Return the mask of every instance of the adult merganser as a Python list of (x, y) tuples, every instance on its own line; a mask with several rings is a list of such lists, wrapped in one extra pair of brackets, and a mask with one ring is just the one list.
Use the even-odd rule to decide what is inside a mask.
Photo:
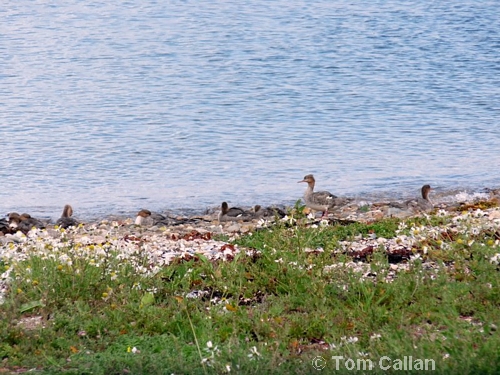
[(327, 191), (314, 192), (315, 180), (314, 176), (311, 174), (307, 174), (302, 181), (298, 181), (298, 183), (306, 182), (308, 186), (304, 194), (303, 198), (306, 206), (316, 211), (322, 211), (323, 215), (321, 216), (324, 217), (328, 215), (328, 209), (336, 207), (345, 205), (351, 201), (351, 199), (345, 198), (340, 198)]
[(218, 222), (227, 221), (232, 221), (230, 220), (236, 221), (240, 220), (245, 221), (251, 221), (255, 217), (254, 212), (245, 210), (241, 208), (237, 207), (231, 207), (230, 209), (227, 202), (222, 202), (221, 206), (221, 210), (218, 216)]
[(37, 219), (31, 217), (31, 215), (24, 213), (20, 215), (15, 212), (9, 214), (9, 226), (13, 232), (14, 231), (19, 230), (25, 234), (29, 232), (32, 228), (45, 229), (45, 224), (41, 221)]
[(79, 222), (75, 219), (71, 217), (73, 213), (73, 210), (71, 206), (72, 205), (66, 204), (63, 209), (63, 211), (61, 217), (57, 220), (55, 225), (59, 226), (61, 228), (66, 229), (72, 226), (78, 226)]

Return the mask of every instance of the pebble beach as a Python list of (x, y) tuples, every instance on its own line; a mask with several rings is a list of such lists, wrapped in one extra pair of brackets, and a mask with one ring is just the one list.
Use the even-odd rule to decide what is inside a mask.
[[(18, 232), (0, 236), (0, 261), (5, 266), (1, 277), (0, 300), (9, 289), (9, 280), (13, 275), (11, 266), (32, 256), (57, 259), (63, 267), (71, 267), (76, 257), (98, 267), (102, 266), (107, 258), (114, 257), (121, 262), (130, 262), (139, 274), (152, 275), (173, 262), (186, 261), (203, 257), (210, 261), (231, 261), (240, 253), (253, 257), (258, 255), (262, 249), (245, 249), (231, 243), (237, 238), (261, 230), (270, 230), (279, 222), (292, 226), (297, 223), (297, 208), (285, 207), (287, 215), (283, 217), (262, 217), (247, 221), (237, 220), (219, 221), (217, 211), (184, 219), (183, 225), (137, 225), (132, 217), (99, 220), (64, 229), (50, 223), (43, 229), (34, 228), (26, 233)], [(490, 200), (479, 200), (471, 197), (469, 201), (449, 205), (439, 204), (432, 214), (448, 218), (448, 223), (440, 227), (424, 226), (412, 229), (411, 236), (401, 235), (394, 238), (360, 237), (353, 241), (343, 241), (335, 252), (350, 255), (352, 262), (339, 264), (332, 263), (331, 268), (349, 266), (367, 278), (370, 274), (370, 265), (365, 260), (378, 248), (383, 248), (389, 258), (391, 278), (395, 277), (398, 271), (404, 270), (412, 260), (425, 258), (426, 250), (421, 244), (428, 239), (438, 240), (445, 232), (450, 238), (462, 233), (480, 234), (486, 230), (492, 233), (498, 245), (500, 238), (500, 211), (498, 198), (492, 195)], [(354, 203), (334, 211), (327, 218), (319, 217), (302, 206), (307, 216), (300, 222), (315, 229), (331, 225), (347, 225), (351, 223), (373, 223), (393, 215), (387, 205), (377, 204), (367, 206)], [(416, 214), (405, 212), (399, 214), (400, 219), (408, 218)], [(427, 263), (430, 269), (438, 267), (434, 261)], [(311, 252), (322, 252), (322, 248), (304, 250)], [(400, 224), (401, 230), (406, 228), (404, 219)], [(500, 261), (500, 256), (491, 261)], [(107, 270), (107, 272), (118, 272), (118, 270)]]

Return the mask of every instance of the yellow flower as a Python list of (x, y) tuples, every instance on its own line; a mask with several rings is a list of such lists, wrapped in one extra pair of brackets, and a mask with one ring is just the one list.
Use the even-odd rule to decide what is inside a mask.
[(107, 292), (103, 292), (102, 295), (103, 298), (107, 298), (108, 297), (108, 293)]
[(32, 283), (33, 286), (36, 286), (40, 283), (36, 280), (33, 280)]
[(57, 270), (62, 271), (63, 270), (63, 266), (62, 265), (58, 265), (57, 268)]

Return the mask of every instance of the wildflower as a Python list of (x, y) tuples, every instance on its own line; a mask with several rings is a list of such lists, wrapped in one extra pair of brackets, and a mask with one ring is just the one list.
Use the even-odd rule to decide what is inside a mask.
[(257, 226), (260, 227), (267, 227), (269, 223), (267, 220), (263, 219), (259, 219), (257, 223)]
[(356, 343), (359, 339), (356, 337), (349, 337), (343, 336), (342, 338), (341, 336), (341, 341), (346, 344), (351, 344)]
[(476, 227), (475, 227), (471, 229), (471, 234), (476, 236), (480, 234), (480, 229)]
[(410, 258), (410, 262), (411, 262), (421, 259), (421, 255), (419, 254), (415, 254), (417, 255), (411, 255)]
[(371, 340), (375, 340), (380, 338), (383, 337), (379, 334), (374, 333), (374, 335), (373, 333), (370, 337)]
[(220, 354), (220, 351), (217, 346), (214, 347), (212, 342), (208, 341), (206, 345), (207, 347), (203, 350), (210, 353), (210, 356), (202, 359), (201, 363), (203, 364), (207, 364), (208, 366), (212, 366), (215, 361), (215, 356)]
[(210, 357), (206, 357), (208, 358), (203, 358), (201, 362), (202, 365), (205, 364), (209, 366), (212, 366), (213, 359)]
[(500, 253), (496, 253), (493, 257), (490, 258), (490, 262), (494, 264), (500, 264)]
[(442, 217), (447, 216), (448, 213), (446, 213), (448, 212), (442, 209), (439, 209), (437, 212), (437, 216)]
[(261, 357), (261, 355), (257, 350), (256, 346), (252, 346), (254, 347), (250, 348), (250, 354), (249, 352), (248, 357), (252, 360), (257, 359), (255, 358)]
[(397, 231), (396, 231), (397, 233), (402, 231), (407, 228), (407, 224), (403, 221), (399, 223)]

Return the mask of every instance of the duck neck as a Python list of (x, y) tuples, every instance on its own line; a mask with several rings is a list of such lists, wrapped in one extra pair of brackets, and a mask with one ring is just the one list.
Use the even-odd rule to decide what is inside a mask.
[(314, 191), (315, 182), (308, 182), (308, 185), (304, 194), (304, 197), (311, 197)]

